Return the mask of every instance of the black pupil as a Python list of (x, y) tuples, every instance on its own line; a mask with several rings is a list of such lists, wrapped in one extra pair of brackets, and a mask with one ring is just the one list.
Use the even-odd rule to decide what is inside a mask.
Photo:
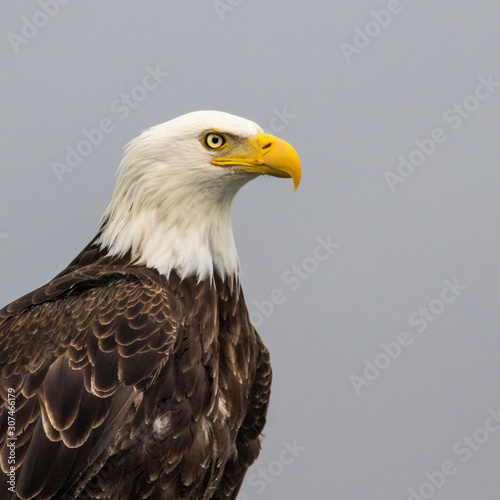
[(219, 143), (219, 137), (215, 136), (212, 136), (212, 143), (215, 145)]

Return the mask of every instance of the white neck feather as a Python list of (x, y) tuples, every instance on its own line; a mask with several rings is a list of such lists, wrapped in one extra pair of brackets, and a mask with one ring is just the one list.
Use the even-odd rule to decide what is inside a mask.
[[(181, 278), (196, 275), (199, 279), (212, 278), (214, 270), (224, 277), (228, 276), (239, 277), (239, 263), (232, 229), (229, 205), (222, 210), (197, 210), (197, 217), (192, 217), (193, 207), (178, 206), (165, 218), (158, 217), (158, 212), (141, 211), (132, 217), (125, 214), (118, 214), (103, 225), (98, 242), (103, 249), (107, 249), (109, 255), (124, 255), (131, 250), (134, 263), (157, 269), (162, 274), (169, 275), (173, 268)], [(185, 215), (187, 211), (191, 213), (188, 220)]]
[(135, 263), (156, 269), (162, 274), (168, 275), (174, 269), (181, 278), (195, 275), (200, 280), (213, 277), (214, 270), (222, 277), (231, 277), (238, 281), (239, 273), (239, 263), (233, 233), (230, 213), (232, 201), (239, 188), (251, 178), (243, 179), (234, 177), (233, 182), (214, 182), (212, 186), (204, 186), (203, 193), (188, 184), (173, 190), (165, 189), (164, 198), (156, 196), (152, 191), (144, 195), (124, 190), (123, 183), (119, 182), (113, 199), (102, 220), (100, 234), (97, 243), (111, 255), (123, 256), (130, 251)]

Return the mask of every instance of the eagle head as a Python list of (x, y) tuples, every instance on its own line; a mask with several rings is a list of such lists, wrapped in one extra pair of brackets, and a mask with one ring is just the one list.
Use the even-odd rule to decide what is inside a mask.
[(136, 263), (155, 268), (167, 275), (174, 269), (182, 278), (195, 274), (199, 280), (212, 276), (215, 269), (221, 276), (238, 276), (239, 266), (231, 225), (230, 208), (235, 195), (244, 184), (260, 175), (292, 178), (296, 189), (301, 179), (301, 167), (299, 158), (293, 147), (283, 140), (264, 132), (256, 123), (227, 113), (214, 111), (198, 111), (189, 113), (148, 129), (128, 144), (118, 172), (118, 178), (113, 198), (101, 221), (98, 242), (110, 255), (124, 255), (129, 252)]

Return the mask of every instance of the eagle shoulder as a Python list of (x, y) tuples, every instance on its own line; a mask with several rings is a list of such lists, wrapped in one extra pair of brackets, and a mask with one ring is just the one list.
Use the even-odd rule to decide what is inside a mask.
[[(80, 269), (58, 277), (48, 284), (4, 308), (0, 313), (0, 394), (2, 405), (0, 412), (0, 464), (4, 472), (10, 471), (9, 450), (5, 445), (8, 437), (17, 438), (16, 457), (18, 495), (29, 498), (46, 498), (69, 490), (92, 462), (104, 452), (128, 414), (137, 407), (143, 391), (153, 383), (173, 348), (182, 314), (175, 296), (163, 286), (160, 278), (146, 270), (105, 269), (95, 266)], [(7, 435), (7, 405), (9, 393), (16, 396), (15, 435)]]

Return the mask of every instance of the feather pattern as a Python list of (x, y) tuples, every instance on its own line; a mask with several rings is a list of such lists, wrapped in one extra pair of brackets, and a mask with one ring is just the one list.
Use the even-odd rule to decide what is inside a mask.
[[(168, 278), (157, 271), (135, 264), (129, 255), (110, 257), (93, 242), (63, 272), (48, 284), (5, 307), (0, 313), (0, 465), (5, 474), (10, 471), (8, 437), (16, 437), (16, 493), (9, 492), (4, 481), (0, 487), (0, 500), (53, 499), (230, 499), (235, 497), (249, 465), (254, 461), (260, 450), (259, 435), (265, 423), (271, 376), (268, 353), (249, 321), (242, 291), (230, 279), (214, 274), (213, 279), (181, 278), (173, 271)], [(8, 389), (16, 393), (15, 436), (8, 435)]]

